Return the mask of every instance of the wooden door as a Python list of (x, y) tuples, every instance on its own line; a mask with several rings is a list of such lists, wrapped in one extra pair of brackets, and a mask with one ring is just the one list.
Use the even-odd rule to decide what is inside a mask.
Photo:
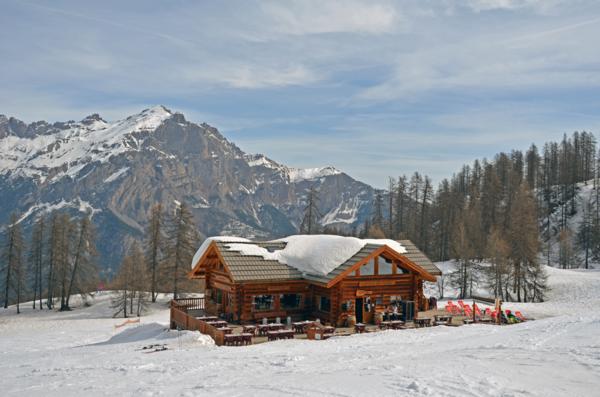
[(363, 321), (363, 309), (364, 311), (363, 303), (363, 299), (361, 298), (356, 298), (355, 301), (355, 310), (356, 322), (358, 323), (362, 323)]

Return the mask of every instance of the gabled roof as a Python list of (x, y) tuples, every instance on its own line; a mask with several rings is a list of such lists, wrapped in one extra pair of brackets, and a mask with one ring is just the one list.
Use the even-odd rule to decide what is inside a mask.
[(399, 243), (403, 245), (407, 252), (402, 254), (410, 260), (424, 269), (429, 273), (437, 276), (442, 275), (441, 271), (423, 252), (419, 250), (413, 242), (409, 240), (399, 240)]
[[(213, 241), (206, 241), (203, 245), (205, 251), (215, 248), (225, 264), (234, 282), (259, 281), (279, 281), (306, 280), (328, 285), (335, 284), (343, 274), (359, 263), (374, 255), (376, 251), (383, 252), (385, 246), (385, 251), (402, 261), (414, 271), (422, 274), (425, 279), (434, 279), (434, 275), (442, 274), (438, 268), (411, 242), (407, 240), (400, 241), (401, 247), (395, 242), (390, 242), (386, 245), (370, 243), (377, 240), (369, 240), (357, 251), (349, 258), (341, 263), (335, 263), (331, 271), (321, 274), (300, 269), (271, 258), (269, 253), (284, 250), (289, 243), (281, 240), (262, 242), (256, 242), (245, 240), (232, 241), (230, 237), (227, 241), (220, 241), (216, 237)], [(195, 257), (192, 274), (199, 270), (200, 260), (207, 252), (202, 252)], [(397, 252), (399, 246), (402, 249), (403, 253)], [(388, 246), (393, 245), (397, 250), (392, 249)], [(262, 256), (254, 253), (263, 252)]]

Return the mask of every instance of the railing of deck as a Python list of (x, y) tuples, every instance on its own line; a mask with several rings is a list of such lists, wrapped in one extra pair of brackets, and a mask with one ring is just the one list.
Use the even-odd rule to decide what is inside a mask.
[(188, 314), (188, 310), (204, 309), (204, 298), (185, 298), (185, 299), (171, 300), (170, 317), (170, 323), (172, 329), (178, 328), (187, 330), (198, 331), (204, 334), (211, 336), (217, 346), (222, 346), (224, 343), (224, 333), (213, 326)]

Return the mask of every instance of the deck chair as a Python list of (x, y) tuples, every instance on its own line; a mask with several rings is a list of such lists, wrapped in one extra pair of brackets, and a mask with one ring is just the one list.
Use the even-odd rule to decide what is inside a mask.
[(462, 300), (458, 300), (458, 305), (462, 308), (464, 309), (465, 305), (463, 301)]
[(482, 313), (479, 307), (474, 303), (475, 315), (476, 313), (476, 315), (481, 317), (482, 315)]
[(518, 319), (522, 321), (526, 321), (526, 319), (522, 314), (520, 311), (516, 311), (514, 314)]
[(465, 305), (463, 308), (464, 314), (468, 317), (472, 317), (473, 311), (472, 313), (472, 309), (468, 306)]

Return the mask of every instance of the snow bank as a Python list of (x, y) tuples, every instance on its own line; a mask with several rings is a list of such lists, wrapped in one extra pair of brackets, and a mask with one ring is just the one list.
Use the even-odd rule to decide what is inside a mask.
[(266, 249), (255, 244), (251, 244), (249, 240), (232, 237), (213, 237), (206, 240), (195, 255), (192, 266), (196, 264), (212, 241), (232, 242), (227, 245), (228, 249), (239, 252), (243, 255), (251, 255), (260, 256), (268, 260), (274, 260), (293, 267), (304, 273), (322, 275), (326, 275), (349, 259), (367, 244), (386, 245), (399, 253), (405, 253), (406, 249), (399, 243), (393, 240), (383, 239), (360, 239), (353, 237), (346, 237), (331, 235), (295, 235), (273, 241), (287, 243), (284, 249), (271, 252)]

